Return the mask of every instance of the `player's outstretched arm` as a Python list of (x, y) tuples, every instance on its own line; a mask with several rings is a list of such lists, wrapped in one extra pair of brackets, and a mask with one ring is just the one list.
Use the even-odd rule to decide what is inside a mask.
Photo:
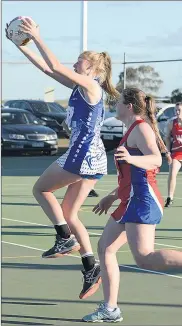
[(21, 20), (24, 22), (20, 26), (22, 30), (30, 35), (42, 56), (45, 61), (53, 73), (56, 74), (62, 78), (62, 77), (66, 78), (72, 83), (80, 86), (87, 90), (92, 90), (90, 89), (95, 88), (95, 82), (91, 77), (79, 74), (73, 71), (62, 64), (59, 61), (56, 57), (43, 41), (40, 36), (39, 31), (36, 27), (31, 21), (30, 19), (26, 18)]
[[(62, 77), (56, 73), (53, 72), (49, 67), (45, 60), (40, 56), (39, 56), (26, 46), (15, 46), (27, 57), (29, 61), (33, 64), (40, 70), (55, 80), (67, 87), (73, 89), (74, 85), (69, 79), (62, 76)], [(6, 24), (6, 28), (5, 31), (7, 39), (11, 41), (11, 40), (8, 36), (7, 30), (8, 26), (8, 24)], [(13, 41), (12, 43), (14, 44)]]

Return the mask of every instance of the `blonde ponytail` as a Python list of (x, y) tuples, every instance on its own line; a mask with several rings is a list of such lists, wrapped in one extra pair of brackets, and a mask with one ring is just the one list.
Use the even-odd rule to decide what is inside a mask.
[(113, 85), (112, 82), (112, 68), (111, 59), (108, 53), (107, 52), (103, 52), (99, 55), (102, 55), (104, 60), (105, 72), (105, 78), (101, 84), (101, 85), (104, 90), (110, 97), (110, 99), (118, 101), (120, 94)]

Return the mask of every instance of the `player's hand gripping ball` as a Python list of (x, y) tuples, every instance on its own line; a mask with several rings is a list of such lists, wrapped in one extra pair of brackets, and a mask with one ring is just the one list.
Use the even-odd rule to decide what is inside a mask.
[(31, 35), (27, 33), (26, 33), (22, 30), (20, 25), (22, 25), (23, 21), (22, 19), (29, 18), (27, 19), (31, 20), (32, 24), (38, 27), (38, 25), (29, 17), (23, 16), (19, 16), (15, 18), (7, 25), (6, 31), (5, 29), (7, 38), (11, 40), (14, 44), (18, 46), (22, 46), (25, 45), (31, 41)]

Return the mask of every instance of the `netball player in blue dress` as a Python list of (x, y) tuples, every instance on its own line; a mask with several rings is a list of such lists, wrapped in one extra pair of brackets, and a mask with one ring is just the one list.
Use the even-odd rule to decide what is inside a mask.
[[(42, 57), (38, 56), (25, 46), (18, 47), (23, 54), (38, 68), (47, 75), (73, 90), (69, 102), (66, 123), (71, 129), (70, 144), (69, 149), (40, 176), (33, 188), (33, 194), (45, 213), (49, 218), (53, 224), (57, 233), (55, 245), (43, 254), (43, 258), (57, 257), (79, 250), (82, 258), (84, 281), (83, 288), (80, 294), (79, 298), (85, 298), (91, 295), (98, 289), (100, 281), (100, 267), (95, 260), (87, 230), (78, 217), (78, 212), (80, 208), (90, 191), (101, 177), (107, 173), (107, 160), (105, 150), (100, 135), (100, 131), (104, 118), (104, 111), (103, 92), (108, 93), (111, 97), (116, 98), (118, 94), (111, 82), (111, 61), (109, 55), (105, 52), (100, 53), (89, 51), (82, 53), (74, 65), (74, 71), (61, 64), (55, 56), (49, 49), (42, 40), (37, 29), (29, 19), (24, 19), (21, 29), (29, 34), (40, 52)], [(61, 205), (59, 203), (53, 193), (54, 191), (67, 186), (67, 190)]]

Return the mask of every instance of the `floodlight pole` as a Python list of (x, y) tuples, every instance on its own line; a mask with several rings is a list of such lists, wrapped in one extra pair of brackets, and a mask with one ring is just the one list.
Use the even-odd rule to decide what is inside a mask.
[(126, 54), (124, 53), (123, 69), (123, 87), (125, 90), (126, 86), (126, 62), (125, 58)]
[(87, 50), (87, 17), (88, 1), (82, 0), (81, 1), (81, 21), (80, 38), (80, 53)]

